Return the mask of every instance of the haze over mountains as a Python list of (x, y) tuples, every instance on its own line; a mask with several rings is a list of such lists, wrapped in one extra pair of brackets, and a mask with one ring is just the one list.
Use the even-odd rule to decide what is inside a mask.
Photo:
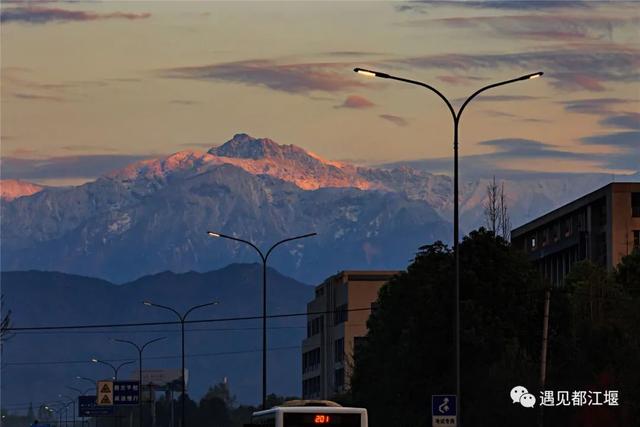
[[(269, 139), (237, 134), (231, 140), (206, 152), (184, 151), (162, 158), (140, 161), (77, 187), (54, 188), (2, 182), (2, 267), (3, 271), (33, 269), (54, 270), (97, 277), (119, 282), (162, 271), (205, 271), (235, 262), (253, 261), (257, 259), (251, 248), (235, 243), (207, 237), (206, 230), (214, 230), (248, 239), (264, 247), (289, 236), (317, 232), (318, 236), (289, 244), (274, 252), (271, 266), (308, 283), (314, 283), (341, 269), (376, 268), (403, 268), (420, 245), (438, 240), (451, 241), (452, 182), (449, 176), (436, 175), (404, 165), (373, 168), (325, 160), (294, 145), (281, 145)], [(536, 180), (510, 179), (505, 182), (513, 225), (518, 225), (610, 181), (610, 175), (556, 176)], [(463, 231), (482, 225), (488, 178), (461, 183), (461, 218)]]
[[(149, 276), (121, 285), (94, 278), (53, 272), (4, 272), (0, 275), (5, 308), (12, 310), (12, 327), (139, 323), (144, 322), (172, 322), (178, 319), (170, 312), (142, 305), (142, 301), (147, 300), (173, 307), (182, 313), (191, 306), (218, 300), (218, 305), (193, 311), (187, 320), (200, 320), (260, 316), (262, 267), (257, 264), (234, 264), (219, 270), (202, 273), (175, 274), (170, 272)], [(111, 377), (110, 368), (89, 362), (94, 357), (118, 364), (127, 360), (137, 360), (138, 354), (131, 346), (110, 341), (110, 338), (128, 339), (140, 344), (159, 337), (167, 338), (150, 346), (144, 352), (144, 369), (180, 369), (180, 324), (110, 328), (19, 331), (3, 346), (2, 392), (4, 402), (33, 402), (35, 408), (55, 397), (51, 390), (64, 393), (66, 385), (86, 390), (88, 383), (75, 381), (76, 375), (97, 379)], [(256, 403), (260, 397), (261, 342), (261, 319), (187, 324), (185, 336), (190, 397), (199, 398), (211, 386), (228, 377), (233, 392), (242, 403)], [(268, 320), (269, 376), (269, 391), (282, 395), (301, 394), (301, 341), (306, 333), (306, 316), (272, 319)], [(313, 288), (268, 269), (268, 315), (306, 313), (306, 302), (312, 298)], [(130, 379), (136, 365), (120, 370), (120, 379)]]

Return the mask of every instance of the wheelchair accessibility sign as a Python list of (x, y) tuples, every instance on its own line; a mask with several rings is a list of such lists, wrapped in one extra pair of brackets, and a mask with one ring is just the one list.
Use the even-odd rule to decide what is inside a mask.
[(455, 427), (457, 423), (456, 395), (432, 395), (432, 427)]

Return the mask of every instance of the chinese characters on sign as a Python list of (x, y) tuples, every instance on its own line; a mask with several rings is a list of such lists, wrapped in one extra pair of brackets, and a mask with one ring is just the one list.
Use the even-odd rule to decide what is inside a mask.
[(616, 390), (596, 391), (556, 391), (545, 390), (540, 392), (540, 406), (619, 406), (619, 392)]

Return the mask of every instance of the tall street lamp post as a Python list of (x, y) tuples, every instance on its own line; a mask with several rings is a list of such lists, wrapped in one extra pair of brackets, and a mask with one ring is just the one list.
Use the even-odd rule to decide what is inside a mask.
[(489, 89), (508, 84), (520, 81), (528, 80), (542, 76), (543, 72), (529, 74), (516, 78), (488, 85), (478, 90), (466, 99), (457, 112), (455, 110), (449, 100), (439, 91), (430, 85), (423, 82), (407, 79), (376, 71), (359, 68), (355, 68), (354, 72), (367, 76), (395, 80), (423, 87), (430, 90), (439, 96), (446, 104), (452, 116), (454, 128), (454, 139), (453, 143), (454, 153), (454, 234), (453, 247), (455, 259), (455, 328), (456, 334), (455, 338), (456, 356), (456, 387), (458, 419), (458, 426), (461, 426), (460, 417), (461, 411), (460, 378), (460, 299), (459, 295), (460, 279), (460, 268), (458, 244), (459, 242), (459, 190), (458, 167), (458, 146), (459, 124), (462, 112), (471, 100), (481, 93)]
[(185, 338), (184, 329), (187, 316), (194, 310), (205, 307), (219, 304), (219, 301), (214, 301), (209, 303), (197, 305), (190, 308), (182, 315), (177, 311), (170, 307), (153, 303), (149, 301), (144, 301), (143, 304), (147, 306), (151, 306), (171, 311), (179, 318), (181, 325), (181, 356), (182, 364), (181, 377), (182, 387), (181, 402), (182, 422), (180, 427), (186, 427), (185, 408), (186, 380), (185, 382)]
[(65, 409), (65, 419), (66, 417), (66, 409), (70, 403), (72, 406), (73, 410), (72, 415), (72, 426), (75, 427), (76, 423), (75, 404), (75, 400), (74, 398), (67, 395), (59, 394), (58, 397), (64, 398), (70, 400), (70, 402), (66, 404)]
[[(78, 396), (81, 396), (79, 395), (85, 396), (87, 392), (88, 392), (95, 389), (93, 387), (89, 388), (83, 391), (77, 388), (69, 386), (65, 386), (69, 389), (78, 393)], [(80, 417), (82, 418), (81, 423), (81, 425), (84, 425), (84, 418), (86, 417)], [(75, 416), (75, 406), (74, 408), (74, 418)], [(78, 413), (80, 409), (81, 408), (78, 408)]]
[(138, 401), (139, 409), (139, 427), (143, 427), (142, 392), (142, 354), (146, 346), (155, 342), (165, 339), (167, 337), (161, 337), (149, 341), (145, 343), (141, 346), (131, 341), (120, 339), (111, 339), (115, 342), (125, 343), (134, 346), (138, 352), (139, 358), (139, 387), (138, 385), (139, 397)]
[(263, 269), (263, 291), (262, 324), (262, 379), (262, 409), (266, 409), (267, 369), (266, 370), (267, 356), (266, 318), (267, 296), (267, 260), (272, 251), (278, 246), (284, 243), (317, 235), (315, 232), (284, 239), (272, 245), (265, 254), (255, 245), (249, 241), (220, 233), (212, 231), (208, 231), (207, 234), (212, 237), (229, 239), (246, 244), (256, 250), (262, 261)]
[(112, 368), (114, 373), (113, 376), (113, 380), (117, 382), (119, 369), (126, 365), (134, 363), (134, 361), (128, 361), (124, 362), (117, 366), (117, 367), (110, 363), (105, 361), (94, 358), (90, 360), (94, 363), (99, 363), (103, 364)]

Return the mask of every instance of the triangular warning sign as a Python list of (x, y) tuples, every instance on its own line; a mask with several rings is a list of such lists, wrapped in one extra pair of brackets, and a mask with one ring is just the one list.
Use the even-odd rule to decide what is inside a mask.
[(111, 400), (108, 395), (104, 395), (101, 400), (100, 403), (102, 405), (110, 405), (112, 404)]
[(100, 391), (100, 393), (111, 393), (111, 390), (108, 384), (106, 383), (105, 383)]

